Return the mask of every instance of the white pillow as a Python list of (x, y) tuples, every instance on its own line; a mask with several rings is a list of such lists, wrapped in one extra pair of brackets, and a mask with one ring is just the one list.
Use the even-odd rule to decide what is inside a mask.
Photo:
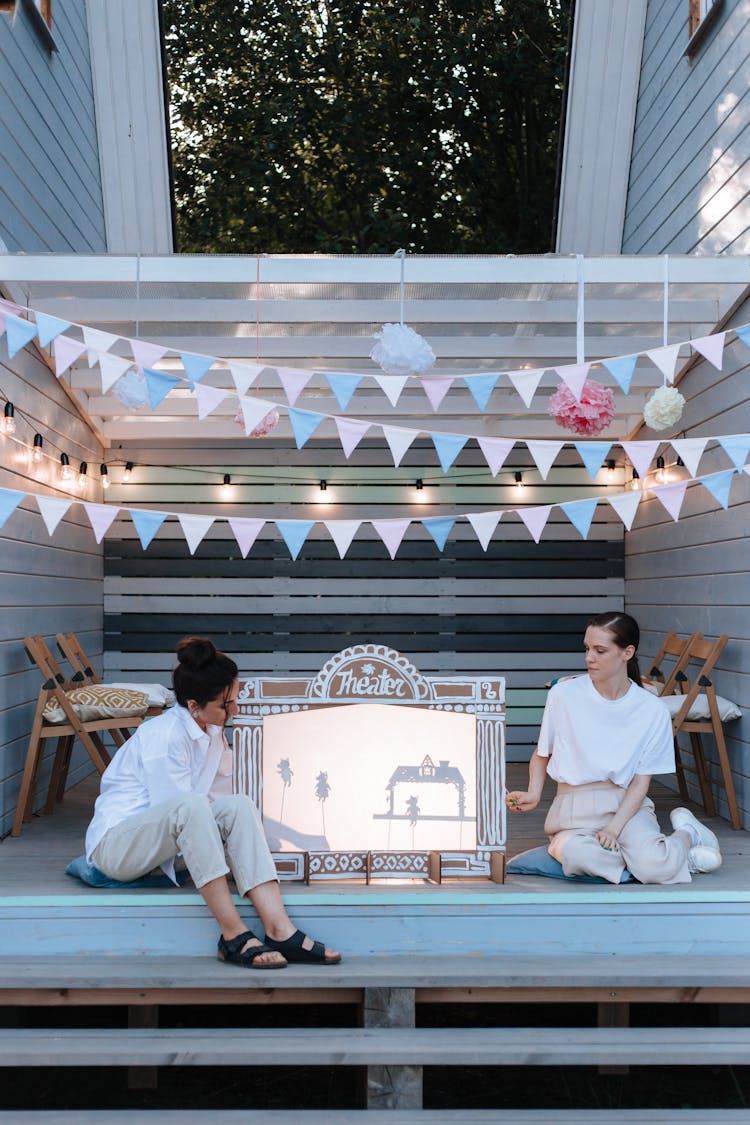
[(146, 693), (148, 697), (148, 703), (149, 707), (155, 707), (159, 706), (163, 707), (175, 705), (175, 696), (173, 691), (157, 683), (131, 683), (118, 682), (108, 685), (112, 687), (132, 690)]
[[(716, 700), (721, 721), (729, 721), (741, 717), (742, 712), (736, 704), (729, 700), (717, 695)], [(687, 715), (688, 720), (701, 720), (710, 718), (708, 702), (705, 693), (699, 693)], [(684, 697), (678, 694), (660, 697), (667, 706), (673, 718), (678, 714), (683, 704)]]

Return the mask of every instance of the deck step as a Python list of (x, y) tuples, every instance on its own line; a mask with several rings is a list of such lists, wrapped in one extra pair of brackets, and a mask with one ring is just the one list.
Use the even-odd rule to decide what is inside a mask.
[(506, 1109), (464, 1110), (203, 1110), (176, 1110), (6, 1111), (2, 1114), (3, 1125), (340, 1125), (477, 1125), (749, 1125), (750, 1111), (743, 1109), (559, 1109), (531, 1110)]
[(601, 1028), (478, 1028), (220, 1029), (0, 1029), (0, 1066), (236, 1066), (493, 1065), (750, 1065), (750, 1028), (669, 1028)]

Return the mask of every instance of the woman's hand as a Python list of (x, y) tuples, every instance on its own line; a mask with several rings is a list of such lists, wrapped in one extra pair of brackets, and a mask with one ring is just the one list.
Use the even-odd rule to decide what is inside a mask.
[(620, 852), (618, 837), (609, 827), (601, 830), (596, 833), (596, 839), (603, 848), (609, 851)]
[(525, 812), (533, 810), (538, 805), (540, 798), (529, 791), (510, 791), (506, 793), (506, 805), (511, 811), (518, 812)]

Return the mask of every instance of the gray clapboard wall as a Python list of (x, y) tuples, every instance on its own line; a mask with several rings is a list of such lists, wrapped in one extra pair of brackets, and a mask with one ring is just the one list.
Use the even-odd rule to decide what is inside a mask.
[[(109, 678), (168, 680), (176, 640), (188, 633), (208, 634), (235, 657), (243, 673), (315, 673), (332, 654), (361, 640), (387, 644), (406, 654), (424, 673), (504, 673), (508, 680), (510, 756), (524, 759), (534, 743), (549, 678), (582, 668), (581, 635), (589, 614), (623, 605), (623, 526), (606, 503), (600, 504), (587, 542), (556, 508), (538, 546), (515, 515), (502, 520), (486, 554), (467, 521), (457, 522), (442, 554), (423, 527), (411, 527), (393, 562), (371, 526), (362, 527), (343, 561), (327, 531), (317, 523), (295, 562), (275, 528), (267, 525), (245, 561), (224, 518), (217, 521), (192, 558), (177, 520), (168, 520), (144, 553), (129, 518), (118, 519), (107, 537), (105, 551), (105, 667)], [(212, 449), (192, 451), (193, 471), (183, 468), (187, 451), (144, 450), (127, 453), (138, 463), (132, 483), (112, 486), (109, 501), (170, 510), (218, 511), (231, 515), (308, 519), (446, 515), (518, 504), (512, 470), (521, 468), (528, 483), (522, 497), (526, 504), (548, 504), (607, 492), (600, 480), (593, 485), (574, 452), (565, 452), (545, 483), (518, 453), (493, 481), (478, 451), (467, 448), (448, 475), (441, 474), (432, 444), (412, 447), (397, 471), (387, 449), (378, 443), (362, 444), (347, 463), (339, 447), (311, 442), (302, 451), (256, 442), (227, 454), (228, 461), (217, 463)], [(223, 503), (219, 487), (224, 472), (231, 473), (235, 496)], [(325, 476), (329, 486), (323, 497), (317, 482)], [(414, 492), (416, 478), (424, 478), (424, 492)]]
[(85, 0), (70, 0), (53, 6), (53, 33), (57, 50), (50, 53), (37, 29), (26, 4), (18, 2), (14, 19), (0, 12), (0, 142), (0, 237), (10, 250), (33, 252), (77, 250), (105, 251), (106, 243)]
[[(750, 478), (742, 472), (733, 482), (729, 509), (723, 511), (704, 488), (689, 487), (680, 521), (675, 524), (657, 500), (644, 498), (632, 530), (626, 537), (626, 607), (645, 625), (642, 652), (653, 657), (663, 633), (672, 628), (683, 634), (701, 630), (710, 640), (726, 632), (730, 637), (714, 676), (717, 691), (744, 708), (743, 717), (724, 726), (739, 800), (747, 823), (750, 818), (750, 580), (748, 576), (748, 537), (750, 533)], [(750, 351), (736, 341), (727, 347), (721, 374), (704, 360), (692, 368), (678, 386), (688, 401), (681, 422), (687, 437), (747, 432), (750, 428)], [(732, 467), (720, 447), (710, 444), (698, 468), (701, 474)], [(750, 300), (738, 312), (733, 322), (740, 324), (750, 319)], [(714, 756), (713, 739), (707, 738), (706, 749)]]
[(750, 8), (745, 0), (725, 0), (719, 16), (694, 54), (687, 58), (689, 4), (684, 0), (649, 0), (645, 33), (622, 248), (622, 253), (747, 253), (750, 248), (750, 92)]
[[(35, 501), (27, 497), (0, 530), (0, 810), (0, 835), (9, 831), (26, 753), (28, 737), (41, 678), (24, 653), (23, 636), (41, 632), (53, 645), (56, 631), (76, 630), (97, 667), (101, 668), (102, 634), (102, 548), (97, 546), (85, 513), (78, 503), (71, 508), (50, 538)], [(57, 465), (49, 459), (38, 465), (29, 461), (27, 449), (0, 433), (0, 487), (99, 501), (98, 469), (102, 451), (65, 392), (30, 347), (8, 361), (5, 340), (0, 341), (0, 391), (16, 406), (17, 428), (15, 437), (30, 445), (36, 430), (44, 436), (46, 452), (56, 459), (63, 450), (76, 470), (84, 459), (95, 476), (80, 493), (74, 480), (61, 485)], [(71, 768), (71, 783), (89, 771), (89, 760), (78, 748)], [(39, 791), (43, 792), (51, 763), (47, 754)]]

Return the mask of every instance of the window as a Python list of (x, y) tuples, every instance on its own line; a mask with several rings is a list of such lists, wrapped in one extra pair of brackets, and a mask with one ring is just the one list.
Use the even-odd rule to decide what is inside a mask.
[(688, 26), (689, 40), (685, 52), (689, 56), (694, 54), (704, 39), (708, 31), (715, 23), (725, 0), (688, 0), (689, 6), (689, 15)]

